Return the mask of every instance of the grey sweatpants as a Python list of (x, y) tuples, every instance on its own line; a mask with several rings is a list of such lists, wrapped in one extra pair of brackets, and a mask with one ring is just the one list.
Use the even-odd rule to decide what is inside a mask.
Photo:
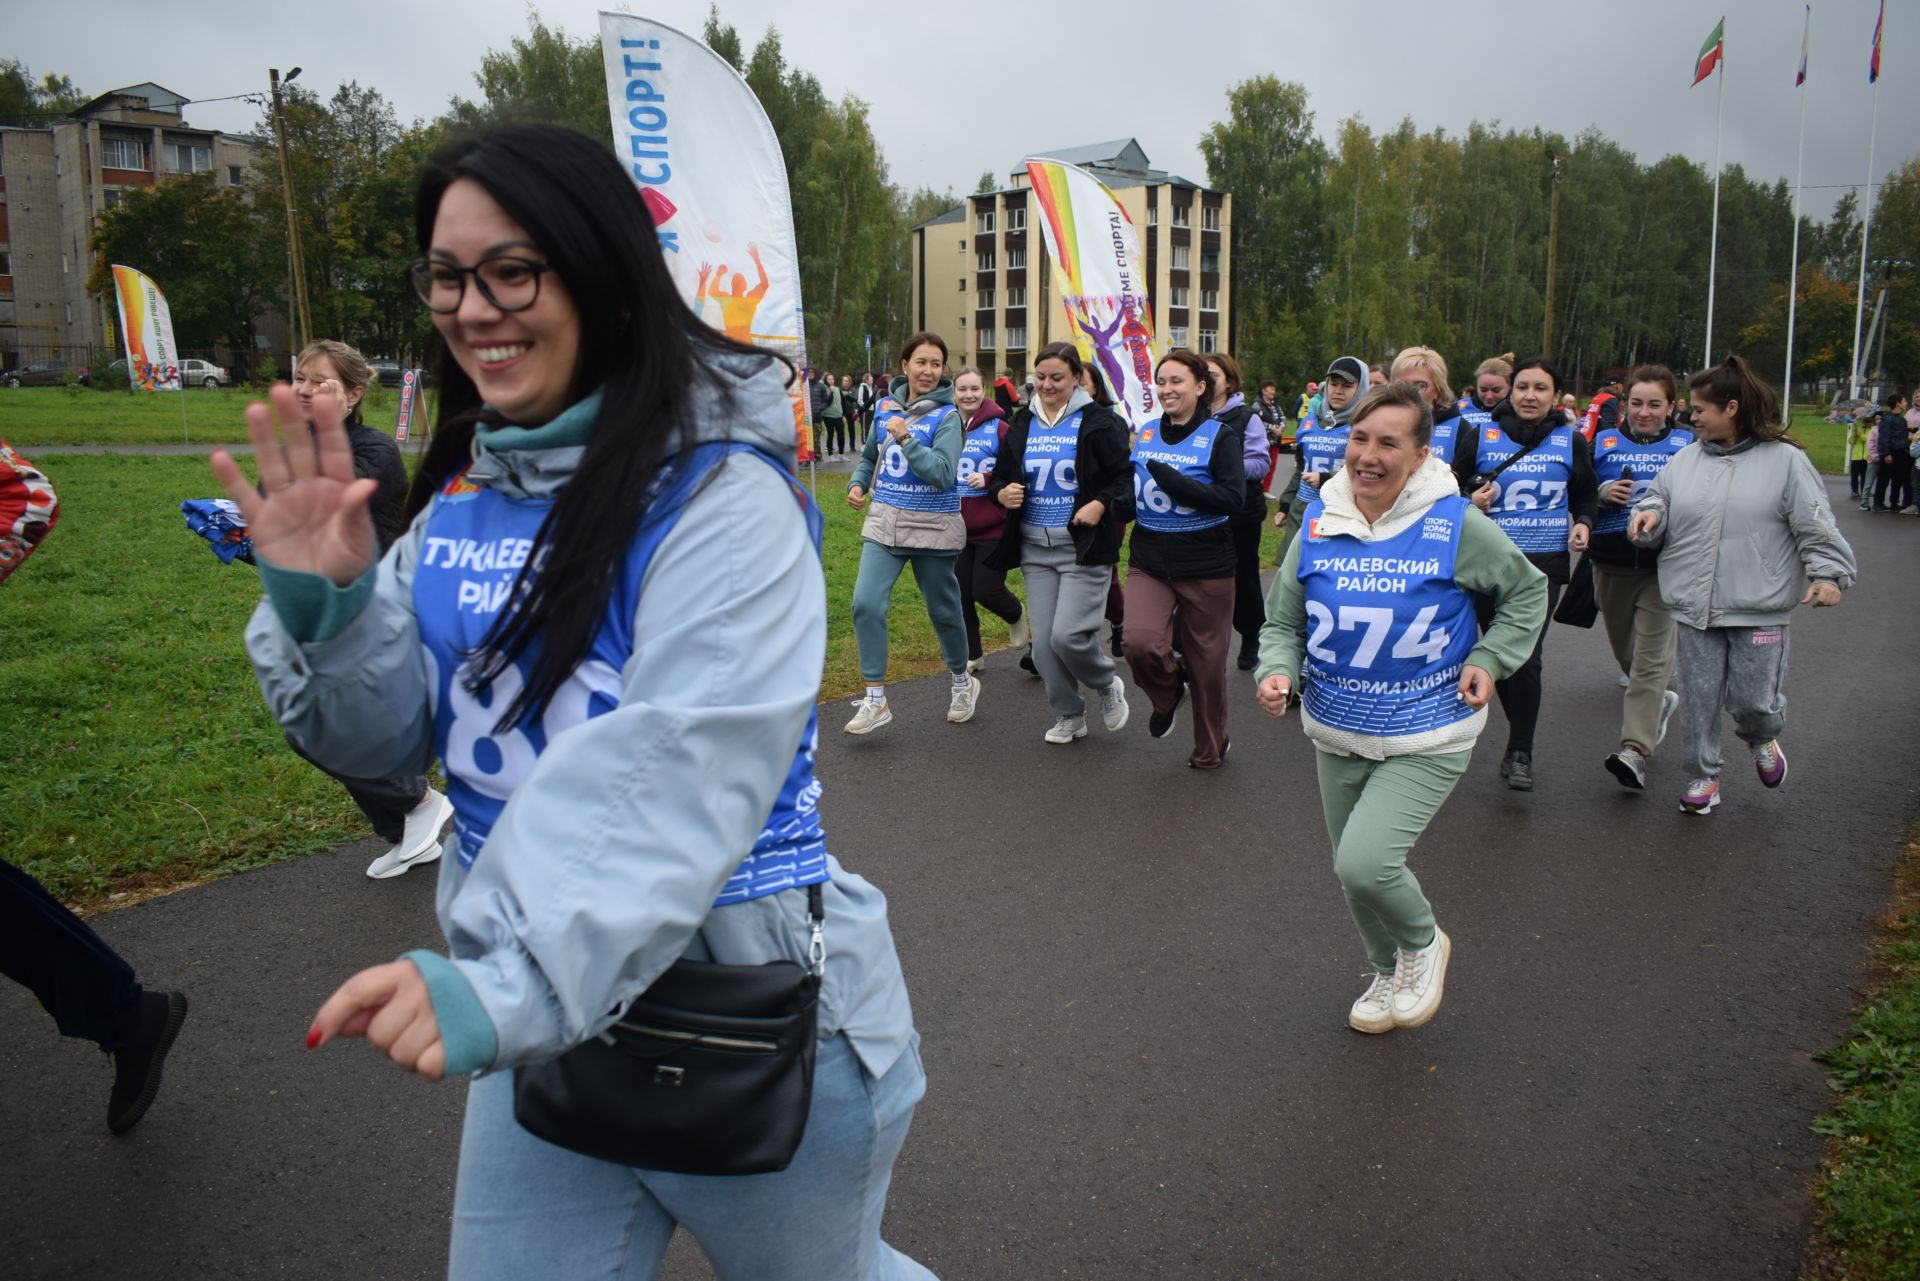
[(1079, 687), (1104, 691), (1117, 676), (1113, 660), (1100, 646), (1100, 632), (1113, 566), (1076, 564), (1074, 545), (1067, 530), (1022, 526), (1021, 564), (1026, 590), (1035, 665), (1044, 681), (1052, 711), (1059, 717), (1083, 716), (1087, 707)]
[(1722, 768), (1720, 715), (1723, 708), (1734, 718), (1737, 736), (1752, 748), (1777, 737), (1784, 726), (1785, 687), (1790, 629), (1784, 624), (1767, 628), (1733, 627), (1700, 629), (1676, 621), (1675, 681), (1681, 699), (1678, 711), (1689, 778), (1719, 778)]

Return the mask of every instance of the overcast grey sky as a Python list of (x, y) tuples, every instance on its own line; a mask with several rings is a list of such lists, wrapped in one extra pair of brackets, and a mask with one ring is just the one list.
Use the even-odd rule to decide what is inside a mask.
[[(1197, 139), (1224, 111), (1229, 86), (1263, 72), (1305, 83), (1323, 137), (1350, 115), (1382, 129), (1409, 115), (1420, 129), (1461, 130), (1474, 119), (1573, 134), (1592, 125), (1648, 161), (1676, 152), (1710, 165), (1714, 146), (1715, 84), (1689, 88), (1695, 52), (1722, 13), (1728, 18), (1724, 157), (1762, 179), (1793, 178), (1799, 97), (1793, 87), (1804, 13), (1800, 0), (1354, 0), (1347, 3), (1227, 0), (1204, 8), (1139, 0), (1098, 0), (1093, 4), (860, 4), (725, 0), (720, 10), (750, 47), (770, 23), (780, 29), (789, 60), (816, 73), (829, 94), (863, 97), (896, 182), (969, 192), (983, 169), (1005, 175), (1028, 153), (1117, 137), (1136, 136), (1156, 165), (1205, 181)], [(526, 0), (463, 0), (457, 5), (385, 0), (175, 6), (160, 26), (147, 0), (71, 0), (13, 8), (3, 48), (38, 72), (64, 72), (91, 93), (149, 80), (200, 101), (264, 88), (268, 66), (303, 66), (302, 84), (326, 94), (348, 79), (379, 88), (404, 118), (439, 114), (453, 95), (471, 96), (479, 58), (525, 30)], [(1824, 217), (1845, 186), (1865, 179), (1871, 102), (1866, 70), (1877, 0), (1816, 0), (1807, 96), (1806, 212)], [(1920, 150), (1920, 4), (1892, 0), (1879, 86), (1878, 178)], [(698, 33), (707, 0), (638, 0), (614, 7), (588, 0), (535, 0), (542, 19), (576, 36), (594, 33), (600, 7), (628, 8)], [(188, 109), (191, 124), (240, 131), (258, 119), (250, 104), (204, 102)]]

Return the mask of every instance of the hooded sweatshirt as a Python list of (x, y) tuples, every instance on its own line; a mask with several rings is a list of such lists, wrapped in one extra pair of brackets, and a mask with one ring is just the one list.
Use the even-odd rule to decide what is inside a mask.
[[(955, 485), (964, 432), (959, 411), (953, 406), (951, 380), (944, 379), (931, 391), (913, 400), (906, 377), (894, 377), (887, 396), (914, 420), (937, 419), (929, 446), (909, 435), (899, 446), (913, 475), (937, 490)], [(872, 499), (862, 530), (862, 539), (902, 552), (960, 552), (966, 541), (966, 527), (962, 512), (945, 513), (913, 511)], [(847, 487), (870, 491), (882, 451), (892, 446), (892, 437), (878, 424), (885, 402), (876, 406), (875, 421)]]
[[(1547, 581), (1490, 518), (1469, 503), (1464, 509), (1454, 577), (1460, 588), (1492, 597), (1497, 602), (1494, 620), (1464, 661), (1481, 668), (1497, 680), (1507, 678), (1527, 660), (1546, 621)], [(1350, 476), (1343, 470), (1323, 485), (1319, 497), (1322, 507), (1317, 527), (1319, 534), (1350, 536), (1364, 544), (1392, 538), (1423, 517), (1436, 502), (1459, 493), (1448, 465), (1430, 456), (1410, 478), (1396, 501), (1378, 522), (1369, 523), (1353, 501)], [(1298, 562), (1304, 535), (1292, 541), (1266, 598), (1267, 621), (1261, 634), (1256, 682), (1280, 673), (1299, 683), (1307, 640), (1307, 618)], [(1467, 718), (1432, 731), (1402, 736), (1377, 736), (1352, 733), (1318, 721), (1302, 709), (1303, 729), (1321, 751), (1380, 761), (1394, 756), (1442, 754), (1469, 750), (1488, 720), (1484, 707)]]
[[(610, 706), (533, 751), (517, 730), (497, 745), (525, 771), (469, 866), (459, 859), (457, 833), (440, 864), (436, 909), (452, 955), (409, 953), (427, 983), (453, 1075), (546, 1059), (595, 1035), (681, 955), (738, 965), (807, 958), (806, 895), (790, 889), (720, 908), (713, 904), (772, 814), (815, 710), (826, 639), (825, 577), (789, 477), (760, 458), (738, 453), (713, 467), (652, 556), (633, 617), (608, 621), (627, 659), (598, 674)], [(446, 546), (429, 536), (435, 511), (461, 494), (487, 488), (523, 502), (553, 499), (575, 475), (597, 410), (596, 395), (537, 429), (486, 428), (476, 433), (475, 458), (369, 572), (348, 587), (260, 562), (267, 595), (247, 628), (247, 646), (269, 707), (306, 755), (344, 776), (383, 777), (424, 773), (434, 752), (434, 730), (412, 581), (424, 559), (456, 558), (488, 592), (512, 582), (516, 546)], [(825, 914), (829, 954), (818, 1014), (821, 1037), (842, 1031), (868, 1071), (881, 1076), (912, 1040), (911, 1018), (880, 892), (828, 856)], [(771, 360), (727, 354), (707, 358), (717, 382), (698, 385), (685, 432), (669, 452), (711, 440), (751, 443), (791, 470), (795, 443), (783, 367)], [(477, 735), (492, 737), (485, 710)]]
[[(1303, 476), (1312, 470), (1307, 461), (1311, 441), (1318, 435), (1329, 432), (1340, 433), (1348, 430), (1352, 413), (1366, 393), (1365, 387), (1356, 386), (1353, 396), (1343, 409), (1332, 409), (1322, 393), (1313, 399), (1310, 416), (1301, 418), (1294, 448), (1299, 461), (1295, 476), (1282, 493), (1280, 502), (1284, 506), (1312, 500), (1315, 496), (1314, 488), (1303, 483)], [(1339, 357), (1334, 363), (1351, 360), (1365, 369), (1365, 364), (1356, 357)], [(1337, 472), (1342, 464), (1337, 458), (1326, 470)]]

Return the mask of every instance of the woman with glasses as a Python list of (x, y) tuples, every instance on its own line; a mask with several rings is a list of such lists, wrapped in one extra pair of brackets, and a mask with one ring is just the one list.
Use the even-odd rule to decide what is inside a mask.
[[(725, 1281), (929, 1277), (878, 1236), (891, 1170), (925, 1083), (882, 895), (827, 852), (812, 764), (826, 628), (819, 513), (793, 475), (794, 433), (784, 363), (702, 325), (669, 277), (637, 188), (604, 146), (565, 128), (519, 124), (449, 144), (430, 159), (415, 198), (427, 301), (444, 345), (439, 422), (411, 495), (412, 526), (377, 562), (365, 480), (354, 480), (336, 409), (322, 405), (316, 442), (274, 430), (299, 416), (290, 390), (247, 412), (264, 494), (221, 452), (213, 470), (249, 519), (267, 597), (248, 627), (248, 647), (271, 710), (313, 756), (350, 773), (389, 773), (442, 760), (457, 818), (440, 874), (438, 912), (451, 956), (424, 949), (353, 975), (319, 1008), (307, 1045), (363, 1036), (398, 1065), (429, 1080), (480, 1073), (467, 1092), (448, 1271), (463, 1281), (602, 1275), (654, 1278), (675, 1229), (685, 1226)], [(597, 1038), (681, 959), (750, 968), (788, 961), (822, 971), (808, 1117), (785, 1169), (740, 1177), (663, 1171), (659, 1162), (606, 1160), (533, 1135), (516, 1120), (516, 1076)], [(715, 1135), (702, 1162), (750, 1161), (739, 1136)], [(578, 1101), (577, 1130), (623, 1103)], [(769, 1119), (756, 1111), (734, 1126), (750, 1143)], [(812, 959), (815, 894), (827, 955)]]

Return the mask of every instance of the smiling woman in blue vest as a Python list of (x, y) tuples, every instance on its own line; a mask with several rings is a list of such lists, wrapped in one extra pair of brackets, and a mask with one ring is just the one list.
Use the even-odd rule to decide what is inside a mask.
[[(455, 1198), (449, 1274), (463, 1281), (604, 1275), (653, 1277), (676, 1226), (685, 1226), (727, 1280), (928, 1277), (878, 1238), (889, 1172), (925, 1083), (882, 895), (828, 855), (811, 771), (826, 620), (817, 510), (793, 480), (793, 428), (781, 362), (702, 327), (675, 290), (635, 186), (603, 146), (560, 127), (510, 126), (449, 145), (429, 161), (416, 197), (416, 286), (446, 347), (439, 424), (410, 498), (411, 527), (376, 564), (368, 480), (355, 480), (336, 408), (321, 412), (315, 447), (296, 429), (291, 392), (274, 389), (285, 450), (263, 405), (247, 410), (265, 493), (257, 496), (228, 456), (214, 454), (215, 473), (249, 517), (267, 598), (248, 627), (248, 646), (269, 706), (306, 753), (343, 773), (378, 777), (442, 760), (456, 821), (440, 870), (438, 913), (452, 957), (424, 950), (353, 975), (318, 1011), (307, 1045), (362, 1035), (400, 1066), (430, 1080), (472, 1073)], [(809, 1117), (787, 1168), (746, 1178), (667, 1172), (596, 1158), (536, 1137), (516, 1122), (514, 1072), (595, 1040), (679, 959), (748, 967), (809, 960), (816, 888), (827, 936)]]
[[(1187, 764), (1203, 771), (1220, 767), (1228, 749), (1225, 672), (1233, 634), (1236, 552), (1230, 517), (1245, 510), (1244, 436), (1211, 416), (1214, 370), (1206, 359), (1184, 348), (1165, 355), (1155, 370), (1162, 417), (1141, 426), (1135, 448), (1132, 511), (1136, 526), (1130, 542), (1124, 650), (1136, 684), (1153, 704), (1148, 731), (1154, 738), (1168, 737), (1190, 692), (1195, 745)], [(1180, 618), (1177, 646), (1174, 619), (1176, 607)]]
[[(1597, 486), (1589, 441), (1559, 415), (1557, 404), (1561, 381), (1558, 371), (1543, 358), (1522, 359), (1511, 371), (1509, 394), (1484, 421), (1466, 413), (1473, 437), (1456, 442), (1452, 465), (1464, 491), (1549, 578), (1549, 615), (1571, 574), (1571, 552), (1585, 551), (1597, 508)], [(1496, 687), (1510, 729), (1500, 771), (1512, 790), (1533, 791), (1535, 734), (1541, 706), (1543, 631), (1527, 661)], [(1485, 599), (1476, 604), (1483, 629), (1492, 619), (1493, 603)]]
[(888, 618), (892, 591), (899, 576), (910, 564), (952, 680), (948, 722), (962, 723), (972, 718), (982, 683), (968, 671), (968, 644), (955, 562), (967, 543), (961, 492), (956, 483), (966, 427), (953, 402), (952, 383), (944, 375), (948, 347), (938, 335), (924, 332), (911, 336), (901, 349), (901, 373), (876, 405), (872, 430), (846, 490), (849, 506), (869, 509), (862, 529), (862, 552), (851, 609), (866, 694), (844, 731), (863, 736), (892, 722), (885, 690), (889, 653)]
[[(1449, 469), (1429, 453), (1431, 411), (1424, 391), (1395, 381), (1367, 394), (1354, 410), (1344, 467), (1323, 485), (1270, 588), (1258, 679), (1258, 701), (1270, 716), (1283, 717), (1298, 680), (1304, 730), (1313, 741), (1323, 808), (1339, 879), (1370, 964), (1366, 988), (1350, 1010), (1349, 1026), (1370, 1034), (1426, 1023), (1441, 1003), (1451, 944), (1406, 862), (1410, 850), (1466, 770), (1495, 681), (1523, 663), (1546, 619), (1546, 579), (1489, 519), (1461, 496)], [(1476, 625), (1474, 594), (1493, 600), (1494, 612), (1483, 636)]]

